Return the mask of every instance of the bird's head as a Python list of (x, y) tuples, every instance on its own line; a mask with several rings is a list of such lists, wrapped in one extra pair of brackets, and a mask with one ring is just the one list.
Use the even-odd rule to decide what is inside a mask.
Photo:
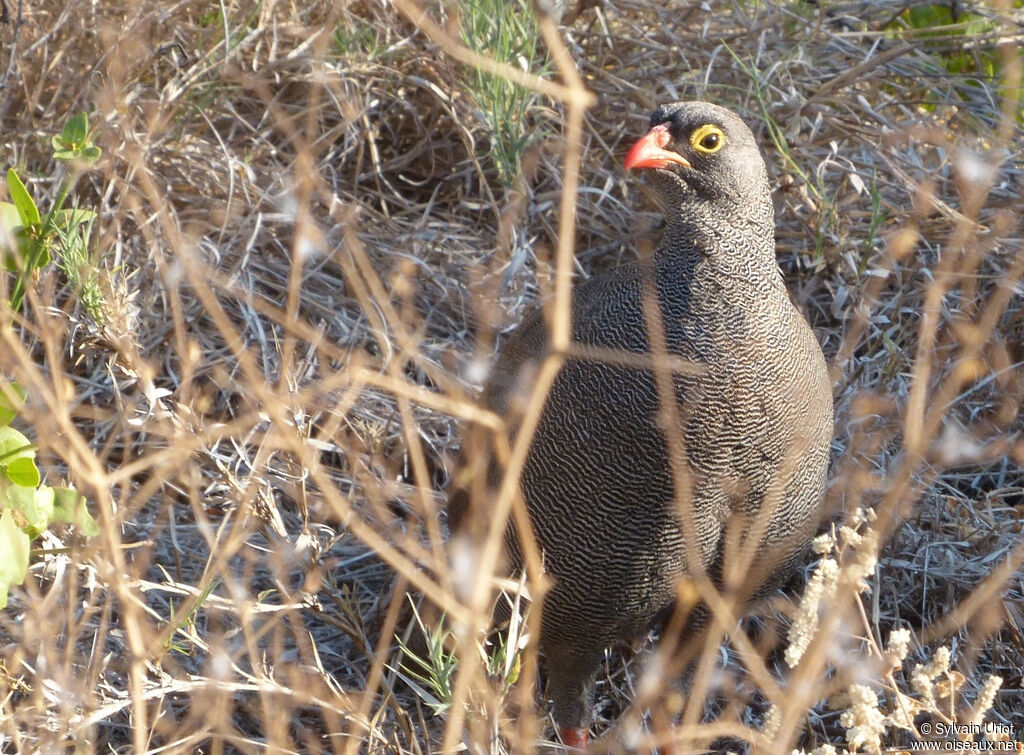
[(770, 209), (770, 196), (764, 162), (751, 131), (737, 115), (725, 108), (702, 100), (661, 105), (651, 116), (649, 131), (633, 145), (625, 160), (625, 169), (645, 169), (650, 171), (650, 180), (666, 211), (682, 206), (693, 206), (707, 203), (723, 212), (732, 212), (739, 208), (763, 209), (766, 201)]

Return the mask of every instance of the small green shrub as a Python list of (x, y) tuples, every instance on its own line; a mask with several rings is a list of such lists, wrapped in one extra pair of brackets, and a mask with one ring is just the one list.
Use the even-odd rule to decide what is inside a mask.
[(0, 202), (0, 254), (6, 267), (15, 277), (9, 300), (12, 309), (20, 309), (29, 285), (39, 271), (51, 262), (53, 251), (57, 254), (61, 267), (80, 293), (83, 304), (94, 320), (102, 320), (103, 301), (95, 269), (89, 262), (88, 245), (96, 213), (86, 209), (65, 207), (70, 192), (79, 175), (77, 165), (90, 165), (100, 157), (101, 150), (90, 141), (88, 118), (83, 112), (68, 119), (61, 134), (52, 138), (55, 159), (71, 164), (72, 169), (61, 183), (56, 200), (48, 213), (42, 215), (36, 202), (14, 168), (7, 169), (6, 184), (12, 202)]
[[(422, 656), (400, 639), (395, 637), (403, 659), (398, 668), (391, 668), (437, 716), (445, 715), (451, 707), (456, 674), (461, 660), (451, 648), (452, 631), (448, 628), (443, 613), (436, 625), (427, 627), (413, 602), (412, 607), (417, 628), (423, 637)], [(519, 611), (519, 599), (510, 599), (513, 612), (508, 626), (487, 639), (481, 638), (477, 646), (477, 651), (489, 678), (504, 695), (518, 679), (521, 669), (522, 652), (527, 643), (525, 625)]]
[(92, 536), (98, 534), (98, 528), (85, 506), (84, 498), (73, 489), (52, 487), (41, 484), (41, 475), (35, 463), (35, 448), (26, 436), (8, 425), (16, 417), (25, 397), (25, 390), (17, 383), (9, 382), (0, 386), (0, 608), (6, 607), (9, 588), (23, 582), (28, 570), (30, 543), (54, 522), (65, 522), (77, 525), (85, 535)]
[[(61, 183), (53, 207), (43, 216), (31, 193), (13, 168), (7, 170), (6, 183), (11, 202), (0, 202), (0, 258), (14, 277), (9, 299), (12, 310), (21, 308), (28, 287), (41, 269), (50, 263), (54, 251), (62, 268), (82, 295), (83, 302), (95, 319), (102, 313), (103, 301), (87, 251), (96, 212), (78, 208), (65, 209), (68, 196), (78, 176), (78, 165), (90, 165), (100, 157), (100, 149), (90, 141), (87, 115), (81, 113), (70, 118), (59, 135), (52, 138), (55, 159), (69, 163), (72, 169)], [(71, 488), (57, 488), (42, 484), (42, 476), (35, 462), (35, 447), (27, 437), (9, 425), (17, 417), (26, 395), (21, 386), (0, 376), (0, 608), (6, 607), (10, 586), (23, 583), (29, 566), (30, 543), (55, 522), (73, 523), (88, 536), (98, 534), (98, 528), (86, 509), (83, 497)]]
[[(466, 84), (479, 115), (492, 132), (489, 155), (497, 170), (500, 183), (507, 188), (514, 184), (519, 174), (520, 160), (527, 147), (545, 134), (540, 94), (502, 77), (474, 69), (467, 73)], [(461, 38), (468, 48), (481, 54), (531, 73), (542, 75), (550, 68), (540, 51), (539, 33), (536, 19), (530, 3), (522, 0), (461, 0), (458, 5), (461, 16)]]
[(452, 632), (444, 625), (443, 617), (436, 627), (427, 629), (414, 603), (412, 607), (417, 625), (424, 638), (425, 656), (421, 657), (409, 646), (400, 639), (396, 638), (403, 655), (409, 661), (402, 663), (396, 672), (403, 680), (432, 711), (436, 715), (443, 715), (450, 708), (455, 675), (459, 662), (455, 654), (446, 647)]

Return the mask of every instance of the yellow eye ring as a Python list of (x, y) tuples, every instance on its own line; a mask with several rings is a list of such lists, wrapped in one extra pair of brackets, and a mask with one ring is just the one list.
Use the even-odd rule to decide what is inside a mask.
[(725, 135), (721, 128), (713, 124), (704, 124), (695, 130), (691, 135), (689, 140), (692, 147), (697, 151), (704, 154), (713, 154), (721, 150), (725, 143)]

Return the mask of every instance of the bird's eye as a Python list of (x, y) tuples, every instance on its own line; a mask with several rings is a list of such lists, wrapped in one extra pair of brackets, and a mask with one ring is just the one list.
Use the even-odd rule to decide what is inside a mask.
[(699, 152), (706, 154), (712, 154), (720, 150), (725, 145), (725, 136), (722, 130), (718, 126), (711, 124), (705, 124), (697, 129), (691, 134), (690, 139), (691, 146)]

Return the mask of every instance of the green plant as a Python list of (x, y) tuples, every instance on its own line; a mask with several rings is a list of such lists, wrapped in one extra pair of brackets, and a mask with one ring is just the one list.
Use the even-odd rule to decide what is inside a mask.
[(214, 8), (200, 14), (197, 20), (198, 25), (202, 28), (217, 28), (223, 26), (223, 17), (220, 8)]
[(521, 652), (526, 646), (526, 636), (518, 614), (515, 614), (507, 634), (502, 632), (496, 633), (492, 642), (487, 642), (493, 649), (489, 652), (484, 652), (487, 672), (490, 677), (501, 681), (502, 692), (506, 692), (518, 680), (521, 669)]
[[(172, 652), (187, 656), (191, 653), (193, 645), (192, 638), (200, 634), (196, 627), (196, 620), (202, 607), (211, 594), (222, 582), (221, 577), (214, 577), (206, 586), (196, 598), (191, 610), (179, 621), (170, 625), (163, 647)], [(175, 605), (173, 599), (168, 601), (171, 616), (175, 615)], [(182, 637), (178, 637), (179, 633)]]
[(888, 210), (882, 207), (882, 196), (877, 185), (877, 177), (873, 176), (871, 185), (870, 194), (872, 205), (872, 211), (869, 229), (864, 241), (859, 272), (862, 276), (866, 272), (871, 255), (874, 250), (879, 228), (889, 219), (890, 215)]
[(340, 55), (358, 55), (364, 60), (373, 61), (384, 48), (379, 38), (378, 29), (370, 22), (357, 18), (353, 18), (340, 22), (334, 31), (333, 40), (336, 51)]
[(957, 11), (951, 4), (931, 3), (908, 7), (888, 25), (887, 29), (901, 37), (921, 40), (942, 58), (947, 71), (954, 74), (978, 74), (990, 79), (996, 77), (998, 61), (993, 45), (977, 45), (967, 48), (964, 43), (970, 39), (983, 40), (985, 35), (998, 30), (998, 23), (975, 13)]
[(85, 506), (84, 498), (73, 489), (52, 487), (41, 484), (41, 475), (35, 463), (35, 448), (26, 436), (8, 425), (16, 417), (25, 397), (25, 390), (18, 383), (9, 382), (0, 386), (0, 608), (6, 607), (9, 588), (23, 582), (28, 569), (30, 544), (53, 522), (65, 522), (75, 524), (88, 536), (98, 535), (98, 528)]
[[(460, 660), (452, 649), (451, 633), (442, 614), (436, 626), (428, 630), (413, 603), (412, 608), (417, 626), (423, 637), (425, 653), (420, 655), (399, 638), (395, 638), (404, 659), (396, 673), (436, 715), (442, 715), (451, 707), (455, 675)], [(522, 652), (528, 642), (525, 623), (521, 608), (521, 591), (512, 596), (504, 593), (501, 599), (508, 601), (511, 617), (506, 628), (491, 634), (489, 638), (477, 644), (478, 656), (490, 679), (495, 682), (501, 693), (507, 692), (518, 679), (521, 670)]]
[(60, 135), (53, 136), (54, 159), (71, 164), (72, 168), (61, 183), (53, 206), (45, 215), (41, 214), (37, 203), (13, 167), (8, 170), (6, 176), (7, 189), (12, 202), (0, 202), (0, 251), (7, 269), (16, 275), (9, 299), (12, 310), (21, 308), (29, 282), (52, 260), (52, 250), (61, 258), (61, 267), (85, 294), (83, 301), (94, 318), (98, 319), (102, 312), (102, 297), (94, 273), (89, 273), (87, 248), (96, 212), (80, 208), (64, 209), (68, 196), (79, 175), (79, 166), (89, 166), (100, 157), (101, 151), (90, 140), (88, 118), (83, 112), (68, 119)]
[[(1008, 81), (1005, 60), (997, 48), (1000, 30), (1004, 23), (1012, 28), (1012, 21), (1002, 22), (994, 12), (985, 15), (964, 11), (954, 2), (912, 5), (904, 10), (886, 26), (886, 32), (900, 39), (913, 41), (930, 54), (947, 74), (963, 78), (968, 85), (975, 88), (983, 86), (981, 82), (1001, 81), (998, 91), (1001, 98), (1012, 97), (1016, 101), (1018, 119), (1024, 121), (1024, 106), (1019, 93), (1010, 93), (1009, 86), (1019, 86), (1020, 82), (1012, 84)], [(932, 91), (932, 95), (919, 105), (926, 111), (934, 110), (937, 103), (943, 101), (941, 93)], [(1007, 11), (1018, 14), (1024, 6), (1024, 0), (1012, 0)], [(1020, 55), (1019, 48), (1015, 48), (1015, 54)]]
[[(540, 115), (540, 97), (536, 92), (502, 77), (474, 69), (467, 74), (466, 83), (475, 106), (492, 133), (489, 155), (497, 168), (500, 182), (507, 188), (513, 185), (518, 175), (521, 157), (529, 145), (544, 135), (545, 131)], [(461, 15), (461, 37), (466, 46), (476, 52), (527, 71), (543, 75), (548, 70), (548, 64), (539, 53), (539, 34), (536, 18), (529, 3), (524, 0), (461, 0), (458, 5)]]
[(91, 211), (75, 209), (71, 210), (70, 221), (66, 227), (56, 226), (58, 245), (57, 263), (74, 291), (75, 290), (84, 309), (95, 322), (102, 322), (105, 317), (106, 300), (100, 285), (98, 270), (91, 257), (89, 250), (95, 215)]
[(455, 673), (458, 667), (458, 658), (447, 647), (451, 632), (445, 625), (443, 614), (437, 626), (428, 631), (416, 607), (413, 603), (412, 608), (418, 628), (422, 633), (425, 644), (425, 656), (420, 656), (399, 638), (397, 642), (404, 658), (410, 659), (408, 663), (402, 662), (399, 669), (395, 671), (398, 675), (437, 716), (447, 711), (451, 704)]
[[(77, 165), (89, 165), (99, 158), (100, 150), (90, 141), (87, 115), (83, 113), (70, 117), (60, 134), (52, 138), (55, 159), (72, 164), (72, 170), (61, 183), (56, 201), (48, 213), (42, 215), (34, 198), (13, 168), (7, 170), (6, 181), (11, 202), (0, 202), (0, 253), (7, 268), (15, 277), (10, 296), (11, 309), (20, 309), (30, 280), (52, 260), (51, 250), (57, 251), (62, 268), (83, 294), (83, 301), (93, 314), (102, 310), (102, 298), (93, 273), (88, 274), (88, 243), (96, 213), (78, 208), (64, 209), (67, 198), (78, 176)], [(9, 424), (17, 417), (27, 394), (16, 382), (0, 381), (0, 608), (5, 608), (10, 587), (24, 582), (29, 563), (30, 543), (54, 522), (68, 522), (76, 525), (88, 536), (99, 533), (96, 524), (86, 509), (84, 498), (71, 488), (57, 488), (42, 484), (42, 477), (35, 463), (35, 448), (28, 438)]]

